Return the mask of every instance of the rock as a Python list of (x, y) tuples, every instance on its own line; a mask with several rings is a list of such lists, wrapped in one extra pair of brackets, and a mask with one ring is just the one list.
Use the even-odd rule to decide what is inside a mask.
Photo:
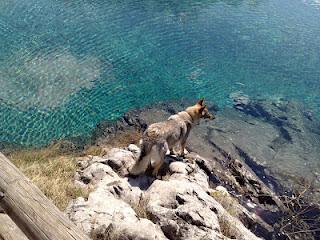
[[(283, 207), (274, 193), (286, 194), (291, 186), (303, 183), (301, 179), (306, 178), (314, 183), (315, 190), (308, 200), (317, 200), (320, 194), (318, 190), (320, 185), (319, 170), (320, 122), (310, 111), (295, 103), (278, 98), (273, 100), (252, 99), (239, 92), (230, 96), (233, 100), (234, 108), (226, 108), (218, 112), (214, 121), (203, 121), (192, 130), (187, 142), (187, 148), (190, 153), (185, 155), (188, 161), (183, 160), (185, 165), (179, 163), (172, 165), (168, 172), (164, 173), (164, 179), (170, 178), (171, 180), (196, 182), (204, 188), (209, 186), (214, 189), (217, 185), (224, 186), (232, 196), (237, 196), (242, 205), (249, 206), (251, 213), (256, 213), (261, 221), (252, 219), (248, 216), (244, 217), (249, 223), (245, 226), (258, 227), (261, 235), (261, 225), (264, 229), (262, 235), (270, 236), (270, 228), (265, 223), (275, 224), (279, 215), (275, 217), (274, 213), (279, 213)], [(127, 116), (119, 120), (113, 130), (106, 125), (106, 129), (100, 128), (102, 132), (106, 130), (96, 141), (101, 142), (117, 133), (131, 129), (143, 130), (146, 125), (166, 119), (171, 115), (185, 108), (190, 103), (184, 100), (184, 103), (161, 103), (154, 106), (129, 112)], [(146, 190), (152, 183), (152, 179), (144, 176), (130, 181), (136, 185), (143, 185), (142, 190)], [(168, 228), (177, 229), (178, 224), (174, 221)], [(193, 165), (192, 160), (203, 171), (198, 171), (197, 167)], [(130, 147), (132, 153), (136, 157), (134, 149)]]
[[(230, 94), (230, 98), (233, 100), (235, 109), (226, 108), (218, 112), (214, 121), (203, 122), (192, 131), (187, 143), (187, 148), (192, 151), (201, 153), (201, 156), (220, 159), (226, 153), (233, 158), (246, 161), (243, 156), (243, 152), (254, 162), (268, 169), (270, 174), (258, 173), (256, 172), (258, 176), (262, 178), (266, 175), (274, 175), (284, 186), (289, 187), (300, 182), (299, 178), (304, 177), (306, 171), (311, 173), (307, 176), (309, 181), (315, 180), (316, 186), (320, 186), (319, 180), (314, 177), (319, 170), (318, 159), (319, 159), (320, 133), (320, 121), (316, 119), (311, 112), (296, 103), (277, 98), (271, 100), (259, 99), (251, 99), (240, 91)], [(141, 109), (130, 111), (116, 123), (101, 123), (97, 128), (97, 135), (93, 138), (98, 142), (103, 142), (111, 136), (116, 136), (117, 132), (132, 129), (136, 129), (143, 130), (149, 124), (166, 119), (171, 115), (183, 109), (193, 103), (189, 101), (184, 100), (180, 102), (171, 102), (161, 103)], [(219, 110), (214, 105), (208, 104), (213, 111)], [(271, 182), (269, 187), (274, 187)], [(266, 180), (265, 183), (269, 184)]]
[(104, 237), (109, 237), (112, 239), (116, 236), (122, 237), (121, 239), (135, 239), (140, 240), (167, 239), (158, 226), (153, 223), (149, 220), (143, 218), (139, 218), (131, 206), (139, 207), (140, 198), (142, 193), (140, 189), (129, 185), (127, 179), (121, 178), (108, 166), (100, 163), (95, 163), (90, 166), (90, 170), (84, 170), (91, 173), (93, 165), (93, 172), (97, 169), (104, 169), (106, 174), (104, 176), (99, 182), (96, 182), (94, 191), (90, 193), (87, 201), (82, 198), (79, 198), (69, 204), (66, 211), (71, 220), (88, 234), (92, 236), (97, 236), (104, 233)]
[(248, 95), (243, 94), (243, 92), (239, 91), (231, 93), (229, 97), (233, 100), (233, 103), (234, 107), (241, 110), (244, 109), (245, 106), (249, 104), (250, 100), (248, 96)]
[(203, 170), (193, 161), (185, 159), (177, 159), (171, 156), (166, 159), (169, 164), (166, 180), (155, 180), (149, 177), (141, 176), (135, 179), (123, 177), (117, 172), (126, 166), (125, 161), (132, 161), (133, 153), (124, 149), (114, 148), (104, 157), (100, 159), (93, 157), (88, 167), (79, 172), (77, 179), (84, 184), (88, 181), (93, 185), (94, 189), (89, 195), (87, 200), (79, 198), (71, 202), (66, 211), (70, 219), (92, 237), (96, 239), (103, 239), (107, 238), (114, 239), (172, 239), (177, 240), (200, 239), (227, 239), (227, 237), (234, 237), (238, 239), (259, 239), (244, 226), (236, 217), (232, 216), (210, 195), (209, 178)]
[(95, 156), (91, 156), (91, 158), (89, 162), (89, 164), (96, 163), (100, 163), (107, 164), (108, 159), (107, 159), (104, 157)]
[(140, 148), (134, 144), (130, 144), (128, 147), (128, 150), (132, 152), (133, 153), (138, 155), (140, 152)]
[(108, 166), (104, 164), (97, 162), (95, 162), (89, 166), (81, 172), (79, 172), (80, 178), (85, 184), (91, 183), (94, 184), (101, 180), (107, 173), (110, 174), (114, 174), (111, 168)]
[(187, 169), (188, 166), (184, 163), (180, 162), (173, 162), (169, 165), (169, 169), (172, 174), (176, 174), (174, 173), (186, 175), (191, 171), (191, 169)]
[(110, 230), (105, 234), (110, 237), (124, 235), (128, 239), (151, 239), (149, 240), (158, 239), (166, 239), (166, 238), (158, 227), (150, 221), (146, 219), (139, 219), (136, 215), (135, 211), (126, 203), (107, 194), (105, 195), (100, 192), (94, 192), (90, 194), (88, 201), (80, 200), (73, 203), (72, 207), (69, 208), (69, 218), (89, 235), (93, 236), (101, 233), (101, 227)]
[(170, 179), (183, 180), (187, 180), (191, 182), (194, 182), (201, 186), (205, 188), (209, 188), (208, 180), (209, 182), (208, 176), (202, 171), (200, 169), (195, 163), (191, 163), (184, 160), (184, 162), (178, 161), (172, 161), (172, 159), (169, 165)]
[[(234, 102), (235, 109), (226, 108), (218, 112), (214, 121), (204, 121), (192, 130), (187, 142), (187, 148), (192, 151), (200, 153), (204, 157), (221, 159), (227, 157), (225, 153), (234, 159), (239, 159), (246, 162), (250, 159), (259, 165), (269, 169), (269, 174), (255, 172), (262, 180), (265, 175), (273, 175), (283, 184), (288, 187), (295, 183), (300, 182), (299, 177), (305, 177), (305, 172), (310, 172), (307, 177), (309, 181), (315, 180), (317, 186), (320, 186), (319, 180), (313, 178), (319, 170), (318, 166), (320, 139), (320, 121), (315, 118), (309, 111), (296, 103), (277, 98), (272, 100), (258, 99), (251, 99), (241, 92), (235, 92), (230, 95)], [(175, 102), (160, 103), (153, 106), (138, 110), (131, 111), (123, 118), (117, 124), (122, 126), (124, 131), (131, 128), (144, 129), (140, 123), (149, 124), (166, 119), (171, 115), (183, 109), (193, 102), (185, 101)], [(127, 120), (130, 118), (135, 119), (129, 124)], [(212, 111), (219, 110), (213, 105)], [(256, 171), (255, 166), (248, 165)], [(272, 183), (264, 182), (272, 187)], [(247, 156), (245, 160), (243, 156)]]
[[(150, 187), (146, 193), (145, 198), (148, 200), (146, 209), (151, 218), (155, 223), (159, 224), (165, 235), (172, 239), (203, 239), (207, 237), (210, 239), (223, 239), (223, 236), (220, 232), (220, 226), (216, 214), (206, 207), (197, 199), (191, 199), (196, 195), (193, 195), (193, 189), (187, 182), (175, 180), (163, 181), (156, 180)], [(190, 188), (186, 190), (186, 186)]]
[(149, 221), (145, 219), (141, 219), (137, 221), (128, 221), (127, 219), (123, 219), (123, 216), (119, 215), (115, 215), (113, 219), (113, 223), (106, 227), (106, 225), (103, 225), (93, 231), (90, 235), (95, 239), (105, 239), (105, 235), (110, 239), (120, 239), (129, 240), (133, 239), (142, 240), (155, 240), (168, 239), (164, 235), (160, 233), (160, 230), (156, 227)]
[(75, 180), (74, 183), (75, 187), (81, 188), (84, 189), (88, 189), (88, 185), (83, 182), (84, 181)]
[[(309, 181), (313, 181), (317, 189), (320, 185), (320, 181), (315, 178), (315, 172), (319, 169), (318, 160), (320, 157), (320, 122), (315, 119), (311, 120), (305, 113), (303, 107), (295, 103), (283, 100), (279, 100), (276, 102), (264, 100), (251, 100), (240, 112), (232, 109), (227, 109), (215, 120), (214, 125), (207, 132), (207, 141), (209, 141), (214, 151), (228, 155), (234, 159), (238, 159), (249, 165), (255, 172), (269, 187), (277, 189), (276, 181), (269, 177), (271, 175), (283, 185), (288, 188), (301, 183), (301, 178), (305, 178)], [(315, 194), (315, 200), (319, 197)]]
[(135, 163), (136, 159), (134, 155), (131, 151), (129, 151), (122, 149), (114, 148), (110, 150), (104, 158), (106, 159), (109, 166), (113, 168), (112, 169), (116, 171), (122, 176), (124, 176), (128, 174), (128, 169)]
[(82, 170), (88, 167), (90, 162), (92, 159), (91, 157), (86, 157), (84, 158), (78, 158), (77, 161), (77, 166)]
[(147, 211), (150, 216), (152, 221), (159, 224), (165, 235), (172, 239), (224, 239), (223, 232), (224, 225), (220, 225), (222, 221), (232, 230), (232, 237), (239, 239), (259, 239), (247, 229), (243, 225), (239, 220), (233, 217), (217, 202), (213, 198), (207, 194), (208, 189), (202, 187), (196, 183), (193, 183), (187, 180), (183, 180), (169, 179), (169, 181), (164, 181), (156, 180), (147, 191), (144, 198), (147, 199)]

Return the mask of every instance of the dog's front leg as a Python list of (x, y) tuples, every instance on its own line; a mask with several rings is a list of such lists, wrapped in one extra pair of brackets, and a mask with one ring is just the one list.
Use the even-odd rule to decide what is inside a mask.
[(191, 129), (191, 125), (189, 124), (187, 124), (186, 132), (184, 136), (181, 140), (180, 143), (181, 147), (180, 154), (181, 157), (184, 157), (185, 154), (184, 153), (185, 148), (187, 139), (190, 133)]
[(189, 128), (185, 136), (181, 139), (180, 144), (181, 147), (180, 154), (181, 157), (184, 157), (185, 153), (184, 152), (186, 146), (186, 142), (189, 134), (190, 133), (190, 129)]
[(182, 140), (180, 146), (181, 144), (180, 156), (183, 157), (184, 157), (185, 153), (184, 152), (186, 144), (186, 139), (184, 139)]

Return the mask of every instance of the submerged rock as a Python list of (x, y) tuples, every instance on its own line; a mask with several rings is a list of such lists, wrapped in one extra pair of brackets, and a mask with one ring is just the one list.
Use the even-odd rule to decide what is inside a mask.
[(236, 92), (231, 93), (229, 97), (233, 100), (233, 103), (234, 107), (240, 110), (242, 110), (249, 104), (250, 100), (248, 96), (242, 93), (244, 92), (238, 91)]
[[(231, 109), (227, 109), (218, 117), (214, 125), (207, 133), (207, 139), (211, 144), (213, 148), (227, 153), (234, 158), (240, 159), (246, 163), (270, 186), (274, 185), (272, 179), (268, 179), (268, 176), (272, 176), (278, 180), (284, 186), (291, 189), (293, 185), (300, 185), (302, 178), (315, 183), (315, 189), (319, 189), (320, 185), (319, 179), (316, 179), (316, 173), (320, 167), (319, 163), (320, 153), (320, 122), (315, 120), (311, 120), (305, 115), (304, 110), (301, 105), (286, 101), (281, 101), (273, 102), (265, 100), (251, 101), (240, 111), (235, 111)], [(320, 196), (318, 191), (315, 196)]]
[[(308, 195), (307, 200), (312, 208), (319, 209), (313, 202), (317, 202), (320, 196), (320, 167), (318, 159), (320, 158), (320, 121), (308, 110), (298, 104), (281, 99), (274, 100), (250, 99), (241, 93), (237, 93), (230, 96), (233, 100), (234, 108), (226, 108), (217, 112), (215, 121), (203, 121), (192, 130), (187, 142), (187, 151), (192, 152), (185, 157), (195, 162), (209, 179), (210, 186), (214, 188), (218, 185), (223, 186), (239, 200), (240, 206), (244, 206), (250, 211), (241, 215), (243, 221), (251, 229), (255, 229), (267, 239), (280, 238), (275, 230), (276, 224), (287, 210), (276, 195), (295, 196), (290, 193), (294, 186), (304, 188), (306, 183), (312, 183), (310, 190), (312, 194)], [(100, 133), (95, 135), (95, 143), (103, 145), (121, 132), (132, 131), (143, 131), (147, 125), (167, 119), (170, 115), (183, 110), (190, 102), (161, 103), (150, 107), (129, 112), (116, 123), (117, 127), (115, 131), (110, 131), (109, 127), (104, 128), (99, 126)], [(170, 163), (166, 172), (173, 176), (181, 176), (187, 174), (191, 180), (190, 166), (185, 167), (180, 162)], [(144, 189), (148, 189), (151, 181), (144, 179)], [(203, 181), (198, 179), (198, 184), (206, 185), (207, 180)], [(213, 105), (211, 111), (219, 110)], [(140, 154), (133, 151), (135, 157)], [(252, 213), (257, 216), (251, 218)]]
[[(226, 108), (217, 112), (215, 121), (204, 121), (192, 130), (187, 142), (187, 149), (200, 153), (203, 157), (220, 159), (229, 157), (245, 162), (270, 188), (276, 188), (276, 182), (290, 189), (304, 178), (315, 184), (314, 191), (316, 200), (320, 195), (320, 179), (319, 175), (320, 169), (319, 161), (320, 155), (320, 122), (310, 111), (299, 104), (281, 99), (272, 100), (258, 99), (252, 99), (240, 92), (235, 92), (230, 96), (234, 102), (234, 108)], [(109, 127), (103, 128), (101, 124), (96, 130), (95, 142), (102, 144), (117, 133), (131, 129), (143, 131), (147, 125), (167, 119), (170, 115), (182, 110), (191, 103), (185, 101), (179, 102), (160, 103), (156, 105), (128, 112), (125, 116), (115, 123), (118, 130), (110, 131)], [(213, 104), (208, 103), (211, 112), (218, 111), (217, 107)]]

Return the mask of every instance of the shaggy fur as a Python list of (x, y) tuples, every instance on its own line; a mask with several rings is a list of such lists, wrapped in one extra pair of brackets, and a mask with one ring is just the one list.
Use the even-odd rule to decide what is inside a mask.
[(153, 174), (155, 177), (164, 161), (165, 156), (168, 150), (170, 150), (170, 154), (173, 154), (173, 147), (180, 143), (181, 148), (180, 153), (183, 157), (186, 141), (193, 126), (199, 123), (201, 118), (214, 119), (214, 115), (210, 114), (207, 107), (204, 104), (204, 99), (201, 99), (194, 105), (187, 108), (186, 110), (171, 116), (165, 121), (152, 124), (146, 129), (140, 142), (141, 154), (134, 166), (129, 171), (131, 175), (139, 175), (145, 172), (150, 164), (153, 168)]

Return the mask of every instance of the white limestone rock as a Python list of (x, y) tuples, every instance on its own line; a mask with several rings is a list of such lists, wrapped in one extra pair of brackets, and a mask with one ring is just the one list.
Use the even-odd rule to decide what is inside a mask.
[[(259, 239), (242, 224), (239, 219), (230, 215), (210, 194), (214, 190), (209, 187), (209, 177), (195, 162), (191, 163), (187, 160), (171, 162), (165, 180), (156, 180), (152, 177), (142, 176), (135, 178), (122, 177), (135, 161), (134, 151), (135, 147), (131, 146), (131, 151), (117, 148), (112, 148), (104, 158), (93, 157), (86, 168), (78, 172), (76, 179), (80, 183), (86, 184), (90, 183), (94, 189), (89, 195), (87, 199), (79, 198), (71, 202), (66, 211), (70, 219), (90, 236), (97, 239), (134, 239), (138, 240), (171, 239), (175, 240), (204, 239), (228, 239), (225, 235), (225, 227), (228, 226), (229, 237), (241, 240), (250, 239), (254, 240)], [(215, 190), (225, 193), (226, 189), (219, 187)]]

